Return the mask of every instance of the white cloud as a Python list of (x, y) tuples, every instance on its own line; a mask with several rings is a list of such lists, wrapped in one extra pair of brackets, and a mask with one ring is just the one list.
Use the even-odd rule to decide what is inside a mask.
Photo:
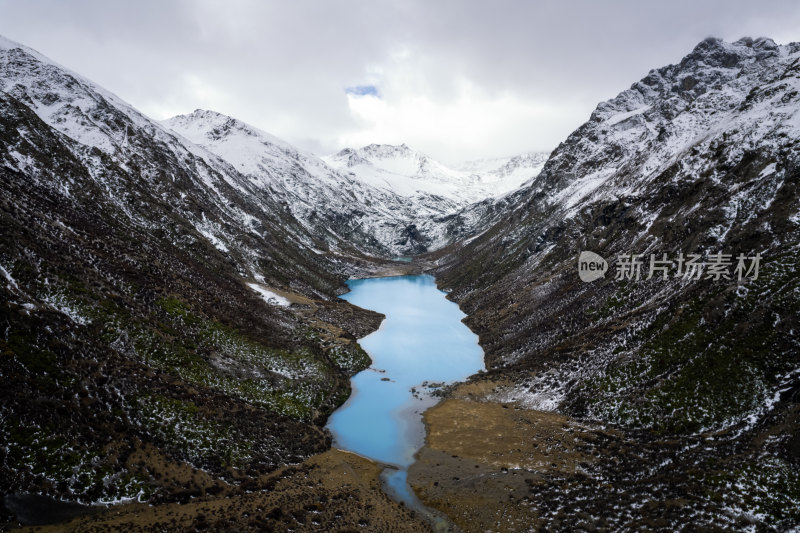
[(389, 53), (384, 63), (366, 67), (365, 82), (378, 88), (378, 95), (347, 94), (347, 105), (355, 123), (337, 134), (337, 146), (360, 146), (371, 143), (406, 144), (453, 163), (469, 159), (515, 154), (530, 151), (550, 150), (555, 147), (554, 135), (565, 136), (585, 119), (595, 102), (551, 101), (523, 97), (509, 90), (489, 91), (456, 70), (458, 65), (443, 66), (441, 59), (404, 46)]
[[(453, 97), (444, 101), (435, 101), (426, 93), (398, 91), (388, 91), (392, 96), (385, 97), (348, 95), (348, 107), (358, 121), (356, 127), (344, 132), (338, 140), (341, 146), (359, 146), (371, 143), (398, 144), (404, 142), (413, 147), (421, 147), (447, 161), (454, 162), (469, 159), (501, 155), (511, 155), (527, 151), (552, 149), (553, 129), (568, 129), (580, 122), (585, 114), (575, 112), (575, 108), (565, 109), (553, 103), (539, 103), (522, 100), (512, 94), (487, 95), (468, 80), (462, 80)], [(566, 121), (571, 114), (572, 121)]]

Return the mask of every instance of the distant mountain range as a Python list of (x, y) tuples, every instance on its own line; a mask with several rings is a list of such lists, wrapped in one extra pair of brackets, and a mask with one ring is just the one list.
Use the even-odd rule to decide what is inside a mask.
[(546, 161), (548, 153), (533, 153), (512, 157), (466, 162), (454, 168), (450, 168), (403, 144), (399, 146), (373, 144), (359, 149), (345, 149), (334, 155), (323, 158), (330, 166), (349, 173), (356, 178), (375, 187), (388, 189), (401, 196), (415, 199), (415, 204), (426, 203), (425, 195), (448, 200), (460, 208), (485, 199), (505, 194), (519, 187), (523, 182), (536, 176)]

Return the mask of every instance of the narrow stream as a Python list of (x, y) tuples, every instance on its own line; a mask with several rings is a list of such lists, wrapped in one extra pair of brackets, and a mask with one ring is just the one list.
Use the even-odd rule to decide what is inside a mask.
[(407, 469), (414, 461), (414, 454), (423, 446), (425, 429), (422, 420), (422, 412), (437, 402), (431, 394), (437, 386), (466, 378), (484, 368), (483, 352), (478, 343), (478, 338), (461, 320), (465, 317), (456, 304), (445, 298), (445, 293), (437, 289), (433, 276), (420, 275), (352, 280), (348, 282), (351, 292), (341, 297), (354, 304), (387, 315), (379, 329), (358, 341), (372, 358), (372, 366), (351, 378), (352, 394), (346, 403), (330, 416), (328, 427), (334, 436), (334, 447), (356, 453), (388, 466), (383, 473), (384, 486), (389, 494), (413, 508), (424, 509), (407, 483)]

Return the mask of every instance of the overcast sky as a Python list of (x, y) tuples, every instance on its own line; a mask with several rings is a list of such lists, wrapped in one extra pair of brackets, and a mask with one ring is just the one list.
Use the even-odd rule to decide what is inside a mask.
[(161, 119), (202, 108), (230, 114), (321, 156), (347, 146), (402, 142), (447, 162), (508, 155), (535, 150), (550, 150), (586, 119), (598, 102), (615, 96), (653, 68), (677, 62), (703, 38), (714, 35), (733, 41), (743, 36), (768, 36), (780, 43), (800, 41), (800, 2), (794, 1), (587, 1), (457, 1), (453, 0), (273, 1), (122, 1), (0, 0), (0, 34), (33, 48), (102, 85), (153, 118)]

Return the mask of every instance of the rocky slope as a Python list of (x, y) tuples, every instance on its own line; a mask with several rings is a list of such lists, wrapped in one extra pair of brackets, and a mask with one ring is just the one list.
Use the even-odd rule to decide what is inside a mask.
[[(514, 462), (510, 451), (504, 465), (523, 485), (513, 494), (495, 492), (486, 513), (507, 511), (534, 523), (567, 528), (606, 527), (617, 530), (697, 528), (782, 529), (798, 527), (800, 503), (800, 346), (798, 342), (800, 233), (800, 43), (778, 46), (769, 39), (745, 39), (732, 43), (708, 38), (677, 64), (654, 70), (619, 96), (598, 106), (589, 119), (555, 150), (538, 176), (519, 191), (499, 201), (488, 202), (478, 215), (496, 222), (483, 233), (432, 256), (440, 282), (469, 315), (468, 324), (480, 335), (490, 372), (477, 378), (471, 393), (454, 392), (453, 401), (480, 399), (512, 407), (565, 414), (564, 432), (579, 431), (568, 439), (592, 458), (574, 467), (553, 465), (552, 471), (535, 470), (535, 446), (554, 441), (549, 437), (523, 444), (524, 460)], [(609, 261), (606, 276), (586, 284), (577, 276), (580, 252), (593, 251)], [(453, 499), (484, 483), (477, 472), (448, 482)], [(412, 481), (433, 505), (442, 505), (429, 472)], [(444, 440), (423, 453), (458, 455), (456, 443)], [(649, 276), (650, 258), (672, 260), (665, 280), (661, 269)], [(701, 274), (687, 277), (680, 256), (703, 265)], [(443, 469), (434, 480), (452, 480), (453, 470)], [(751, 269), (754, 255), (762, 256), (757, 278)], [(625, 271), (635, 253), (643, 266)], [(738, 254), (744, 254), (742, 280), (737, 273)], [(485, 466), (488, 461), (475, 454), (472, 459)], [(641, 279), (627, 275), (641, 267)], [(494, 468), (505, 459), (494, 456)]]

